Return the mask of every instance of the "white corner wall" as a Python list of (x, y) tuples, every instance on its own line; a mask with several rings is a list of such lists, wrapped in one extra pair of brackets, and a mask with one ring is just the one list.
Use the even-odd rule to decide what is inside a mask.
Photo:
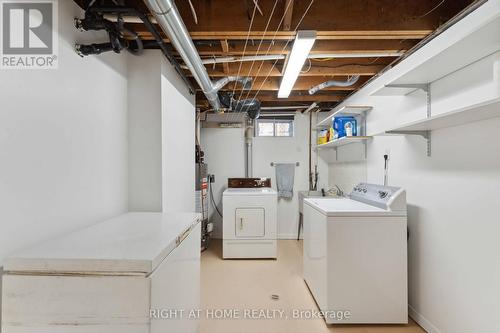
[(160, 212), (162, 208), (162, 141), (161, 82), (161, 54), (156, 51), (145, 51), (141, 56), (127, 55), (129, 71), (128, 76), (128, 147), (129, 150), (128, 159), (129, 166), (128, 179), (129, 184), (128, 189), (129, 211), (151, 211)]
[(162, 184), (162, 206), (164, 211), (195, 211), (195, 116), (196, 116), (194, 95), (190, 95), (187, 87), (175, 70), (165, 59), (162, 54), (161, 77), (161, 107), (162, 117), (161, 121), (162, 131), (162, 160), (163, 164), (162, 173), (163, 177)]
[[(272, 186), (276, 189), (275, 168), (270, 166), (270, 162), (300, 163), (295, 172), (294, 195), (292, 200), (279, 199), (278, 206), (278, 239), (293, 239), (297, 237), (298, 221), (298, 191), (308, 190), (309, 184), (308, 152), (309, 148), (309, 115), (303, 115), (298, 111), (295, 118), (295, 132), (293, 138), (255, 137), (253, 141), (253, 177), (272, 177)], [(202, 148), (205, 152), (205, 160), (208, 165), (209, 173), (215, 175), (216, 182), (212, 184), (214, 197), (218, 207), (222, 212), (222, 193), (227, 187), (227, 178), (245, 177), (245, 151), (244, 128), (220, 128), (208, 127), (201, 130), (201, 142)], [(214, 237), (218, 238), (222, 237), (222, 221), (210, 203), (209, 208), (210, 219), (214, 224)], [(328, 165), (319, 159), (319, 169), (321, 173), (318, 188), (328, 187)], [(315, 154), (313, 154), (313, 165), (317, 160)]]
[(102, 34), (78, 32), (73, 25), (73, 18), (82, 15), (81, 10), (71, 1), (59, 1), (59, 68), (55, 70), (0, 70), (0, 266), (4, 257), (17, 250), (66, 232), (127, 211), (127, 71), (125, 58), (112, 54), (95, 57), (80, 58), (73, 50), (75, 41), (93, 41), (105, 38)]
[[(500, 332), (500, 300), (496, 295), (500, 295), (500, 243), (496, 240), (500, 230), (498, 214), (495, 209), (500, 197), (500, 152), (497, 146), (500, 118), (493, 118), (488, 120), (432, 131), (432, 157), (426, 157), (426, 146), (423, 138), (408, 136), (376, 136), (368, 145), (366, 162), (350, 162), (330, 165), (330, 182), (343, 184), (347, 187), (361, 181), (383, 183), (383, 154), (389, 154), (389, 185), (404, 187), (407, 191), (409, 232), (409, 291), (410, 313), (429, 333)], [(433, 93), (432, 113), (436, 115), (454, 108), (490, 98), (499, 92), (498, 84), (495, 92), (491, 90), (492, 82), (500, 77), (500, 66), (491, 66), (491, 58), (486, 58), (481, 61), (441, 79), (432, 85)], [(374, 107), (367, 119), (368, 132), (377, 133), (409, 121), (425, 118), (425, 95), (418, 92), (407, 96), (391, 97), (370, 96), (370, 92), (387, 83), (386, 77), (382, 76), (357, 93), (344, 103), (351, 105), (370, 105)], [(488, 76), (485, 71), (484, 63), (490, 63)], [(396, 66), (391, 73), (398, 70)]]
[(194, 211), (195, 171), (195, 100), (180, 77), (159, 50), (147, 50), (140, 57), (128, 55), (129, 75), (128, 113), (129, 125), (129, 211)]

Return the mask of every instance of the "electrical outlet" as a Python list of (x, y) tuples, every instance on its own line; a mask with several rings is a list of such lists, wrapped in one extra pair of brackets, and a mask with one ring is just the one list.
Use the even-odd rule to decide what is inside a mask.
[(215, 181), (215, 175), (211, 174), (208, 176), (209, 180), (210, 183), (214, 183)]

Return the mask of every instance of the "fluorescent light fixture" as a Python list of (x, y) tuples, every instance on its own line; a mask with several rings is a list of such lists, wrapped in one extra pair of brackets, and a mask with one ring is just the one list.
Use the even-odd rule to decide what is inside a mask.
[(293, 87), (316, 39), (316, 31), (309, 30), (297, 31), (297, 33), (292, 50), (283, 76), (278, 94), (278, 98), (288, 98)]

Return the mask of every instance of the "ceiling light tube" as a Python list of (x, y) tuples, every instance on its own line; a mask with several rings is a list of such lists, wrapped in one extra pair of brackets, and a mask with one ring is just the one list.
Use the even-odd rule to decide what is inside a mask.
[(294, 41), (294, 44), (283, 76), (278, 94), (278, 98), (288, 98), (293, 87), (316, 39), (316, 31), (308, 30), (301, 31), (298, 31)]

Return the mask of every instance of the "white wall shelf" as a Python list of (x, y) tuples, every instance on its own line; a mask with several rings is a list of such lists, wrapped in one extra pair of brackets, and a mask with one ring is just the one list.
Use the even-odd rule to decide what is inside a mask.
[(340, 108), (335, 108), (331, 110), (326, 118), (321, 121), (317, 123), (316, 128), (321, 129), (329, 128), (331, 124), (332, 119), (337, 116), (365, 116), (367, 112), (373, 108), (370, 106), (344, 106)]
[(427, 131), (462, 125), (464, 125), (472, 122), (484, 120), (496, 117), (500, 117), (500, 98), (495, 100), (468, 107), (455, 110), (437, 115), (424, 119), (402, 125), (390, 131)]
[(337, 139), (331, 141), (327, 143), (318, 145), (315, 147), (318, 149), (333, 148), (337, 148), (337, 147), (358, 142), (365, 142), (370, 139), (372, 138), (368, 136), (351, 136), (349, 137), (344, 137)]
[[(476, 20), (472, 22), (477, 24), (470, 24), (464, 29), (468, 29), (466, 37), (452, 37), (452, 41), (445, 46), (441, 43), (445, 48), (440, 50), (436, 53), (432, 54), (434, 46), (419, 50), (422, 59), (425, 59), (408, 70), (384, 86), (372, 92), (372, 95), (385, 96), (406, 95), (420, 88), (417, 86), (425, 86), (499, 51), (500, 47), (500, 14), (494, 10), (498, 10), (498, 4), (491, 3), (489, 8), (481, 8), (471, 15), (484, 16), (486, 21)], [(441, 35), (432, 40), (429, 44), (438, 44)], [(427, 50), (430, 54), (424, 54)]]
[(490, 119), (496, 117), (500, 117), (500, 98), (482, 103), (454, 110), (420, 120), (408, 123), (386, 131), (383, 134), (416, 135), (422, 136), (427, 142), (427, 152), (428, 156), (431, 156), (431, 131), (451, 127), (463, 125), (473, 122)]

